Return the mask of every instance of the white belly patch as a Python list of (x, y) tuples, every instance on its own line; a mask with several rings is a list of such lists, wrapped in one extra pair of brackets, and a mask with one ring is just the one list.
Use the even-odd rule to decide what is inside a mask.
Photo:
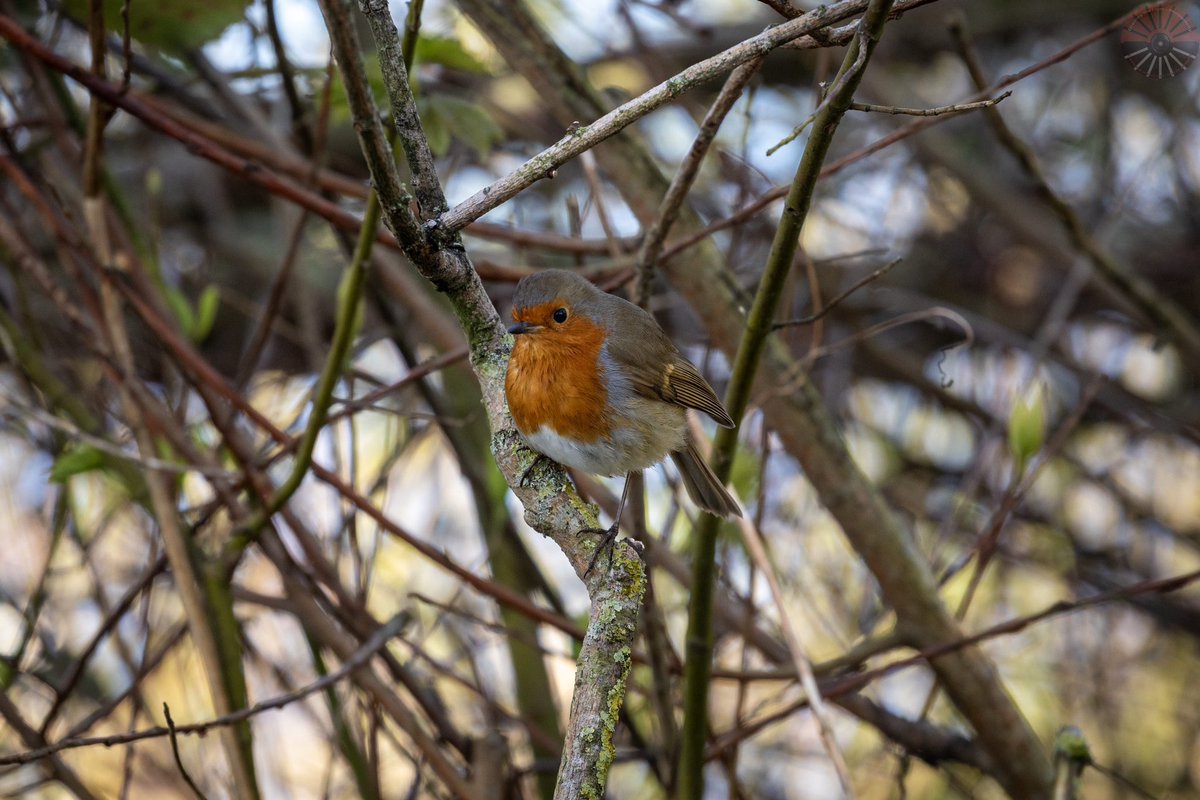
[(544, 424), (538, 431), (524, 435), (532, 448), (562, 465), (594, 474), (603, 475), (613, 475), (621, 472), (618, 462), (618, 454), (612, 442), (602, 439), (593, 443), (581, 443), (559, 435)]
[(617, 475), (648, 468), (661, 460), (670, 453), (684, 448), (686, 440), (685, 412), (682, 407), (632, 396), (627, 402), (633, 414), (620, 420), (608, 436), (591, 443), (578, 442), (560, 435), (544, 424), (533, 433), (522, 432), (531, 447), (562, 465), (598, 475)]

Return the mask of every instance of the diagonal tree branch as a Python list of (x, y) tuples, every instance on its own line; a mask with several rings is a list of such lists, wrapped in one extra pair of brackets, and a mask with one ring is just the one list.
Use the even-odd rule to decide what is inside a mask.
[(676, 173), (662, 201), (658, 217), (646, 232), (636, 257), (635, 268), (637, 279), (635, 294), (638, 303), (645, 308), (649, 300), (653, 283), (654, 272), (662, 252), (665, 239), (678, 217), (680, 210), (699, 172), (701, 164), (726, 116), (740, 97), (745, 87), (758, 71), (763, 59), (751, 59), (731, 72), (715, 101), (706, 114), (696, 138)]
[[(768, 388), (801, 378), (788, 394), (770, 394), (763, 406), (767, 424), (778, 433), (786, 451), (798, 460), (821, 499), (872, 572), (884, 598), (896, 612), (901, 632), (909, 644), (919, 647), (959, 638), (959, 628), (942, 604), (928, 566), (903, 521), (852, 461), (834, 418), (814, 386), (776, 335), (766, 338), (759, 384)], [(1049, 761), (1039, 740), (1006, 691), (990, 661), (978, 649), (970, 648), (937, 658), (932, 664), (952, 700), (974, 727), (996, 766), (995, 776), (1013, 797), (1046, 798), (1052, 778)], [(561, 123), (604, 113), (596, 95), (578, 69), (561, 78), (559, 68), (566, 58), (519, 6), (494, 0), (460, 0), (460, 4), (512, 64), (536, 87)], [(714, 244), (702, 241), (685, 264), (670, 262), (663, 267), (664, 276), (691, 306), (717, 346), (728, 354), (735, 353), (747, 320), (737, 309), (747, 303)], [(643, 147), (627, 132), (596, 151), (604, 167), (644, 225), (650, 225), (668, 182)], [(679, 228), (695, 230), (702, 226), (694, 212), (681, 215)]]
[[(1200, 364), (1200, 322), (1192, 318), (1186, 309), (1135, 271), (1120, 261), (1100, 245), (1076, 210), (1055, 191), (1032, 148), (1011, 129), (998, 109), (989, 106), (984, 113), (998, 139), (1016, 159), (1032, 183), (1036, 192), (1060, 220), (1076, 248), (1087, 257), (1099, 277), (1136, 308), (1141, 315), (1160, 328), (1179, 345), (1193, 364)], [(962, 15), (956, 15), (952, 20), (951, 29), (973, 81), (980, 92), (985, 90), (987, 79)]]
[[(820, 7), (797, 18), (773, 27), (722, 52), (691, 66), (626, 103), (604, 114), (590, 124), (572, 128), (563, 138), (525, 163), (515, 171), (486, 187), (442, 215), (438, 220), (440, 226), (451, 231), (456, 231), (512, 198), (539, 180), (549, 176), (561, 165), (616, 134), (637, 120), (678, 97), (690, 88), (726, 74), (742, 64), (759, 59), (770, 51), (799, 37), (862, 12), (867, 6), (866, 0), (845, 0), (840, 3)], [(528, 32), (528, 25), (518, 26), (518, 17), (502, 22), (503, 27), (484, 29), (491, 35), (506, 37)], [(559, 72), (565, 75), (574, 73), (578, 69), (560, 53)], [(581, 84), (572, 80), (574, 90), (579, 92)]]
[[(508, 415), (502, 386), (511, 342), (455, 231), (422, 224), (410, 211), (408, 198), (384, 144), (386, 140), (366, 79), (349, 4), (343, 0), (322, 0), (321, 4), (348, 95), (360, 139), (383, 210), (384, 221), (419, 272), (448, 297), (469, 341), (472, 365), (479, 381), (493, 432), (493, 453), (503, 473), (524, 504), (529, 525), (555, 539), (587, 586), (593, 608), (578, 660), (575, 686), (555, 797), (601, 796), (614, 753), (612, 739), (624, 695), (644, 580), (644, 568), (638, 556), (619, 550), (610, 572), (586, 574), (596, 542), (574, 532), (599, 524), (594, 509), (582, 504), (559, 467), (535, 470), (530, 487), (520, 487), (518, 478), (531, 463), (532, 452), (523, 447)], [(445, 200), (410, 90), (396, 30), (385, 1), (364, 0), (361, 7), (376, 40), (398, 134), (408, 160), (420, 210), (428, 214), (445, 209)]]

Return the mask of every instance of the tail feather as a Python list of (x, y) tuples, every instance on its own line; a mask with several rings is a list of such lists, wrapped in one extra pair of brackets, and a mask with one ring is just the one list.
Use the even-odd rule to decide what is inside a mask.
[(741, 510), (735, 500), (717, 478), (698, 451), (690, 435), (683, 450), (672, 452), (671, 457), (679, 471), (689, 495), (699, 507), (719, 517), (725, 518), (742, 516)]

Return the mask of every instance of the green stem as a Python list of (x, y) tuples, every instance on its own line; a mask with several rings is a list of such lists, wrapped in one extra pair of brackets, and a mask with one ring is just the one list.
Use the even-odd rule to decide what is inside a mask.
[(352, 261), (340, 287), (334, 336), (314, 394), (309, 421), (297, 450), (291, 473), (275, 493), (268, 507), (268, 516), (281, 508), (298, 488), (310, 466), (317, 438), (326, 420), (334, 391), (357, 331), (358, 312), (381, 211), (378, 197), (373, 191), (369, 197)]
[[(812, 131), (796, 171), (764, 271), (747, 320), (746, 330), (736, 354), (725, 405), (733, 419), (740, 422), (747, 406), (762, 352), (772, 327), (778, 302), (797, 249), (799, 235), (808, 213), (820, 171), (841, 118), (847, 112), (892, 4), (891, 0), (872, 0), (863, 16), (859, 34), (851, 42), (829, 96), (815, 115)], [(704, 796), (703, 772), (707, 725), (707, 708), (713, 646), (713, 600), (715, 585), (715, 549), (720, 520), (712, 515), (703, 515), (697, 528), (690, 602), (684, 680), (684, 712), (677, 797), (683, 800)], [(719, 429), (714, 441), (713, 471), (722, 482), (728, 481), (737, 440), (736, 429)]]
[(333, 394), (357, 331), (358, 312), (380, 216), (381, 208), (376, 192), (370, 193), (351, 264), (339, 287), (335, 329), (329, 352), (314, 392), (309, 420), (296, 451), (291, 472), (261, 511), (245, 523), (230, 542), (230, 555), (239, 552), (247, 546), (270, 517), (282, 508), (298, 489), (310, 467), (317, 438), (327, 418)]
[(406, 17), (404, 35), (402, 43), (402, 52), (406, 68), (411, 74), (420, 27), (420, 21), (424, 0), (411, 0), (408, 13)]
[[(369, 194), (352, 261), (339, 289), (339, 297), (333, 340), (314, 393), (309, 421), (296, 452), (291, 473), (275, 492), (266, 507), (243, 526), (231, 542), (231, 551), (236, 552), (244, 549), (273, 514), (280, 510), (298, 489), (309, 469), (318, 436), (327, 419), (333, 393), (341, 374), (345, 360), (357, 332), (358, 311), (368, 271), (381, 213), (381, 206), (377, 192), (373, 191)], [(404, 41), (402, 47), (405, 66), (411, 68), (420, 27), (420, 18), (424, 0), (412, 0), (406, 20)]]

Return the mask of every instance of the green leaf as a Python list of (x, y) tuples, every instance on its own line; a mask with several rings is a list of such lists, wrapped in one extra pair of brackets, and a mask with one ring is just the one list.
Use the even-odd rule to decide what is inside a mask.
[(190, 338), (195, 327), (195, 315), (188, 299), (181, 291), (173, 287), (167, 287), (165, 291), (165, 298), (182, 331)]
[(1016, 398), (1008, 420), (1008, 438), (1010, 450), (1016, 459), (1021, 472), (1029, 459), (1041, 449), (1045, 438), (1045, 420), (1044, 387), (1040, 382), (1034, 385), (1022, 396)]
[(1081, 730), (1075, 726), (1066, 726), (1059, 731), (1055, 741), (1056, 754), (1081, 764), (1092, 764), (1092, 758), (1088, 744)]
[(459, 40), (447, 37), (429, 36), (421, 34), (418, 38), (414, 54), (414, 64), (433, 63), (459, 70), (480, 74), (490, 74), (490, 70), (485, 64), (465, 49)]
[(220, 293), (218, 287), (210, 284), (204, 288), (197, 302), (197, 309), (194, 328), (192, 332), (192, 338), (194, 342), (199, 343), (206, 339), (214, 325), (219, 307), (220, 299)]
[(80, 445), (65, 452), (56, 459), (50, 471), (49, 477), (52, 483), (64, 483), (73, 476), (103, 468), (106, 464), (106, 455), (101, 451), (88, 445)]
[[(208, 0), (200, 4), (193, 0), (155, 0), (155, 2), (133, 3), (130, 8), (130, 34), (137, 41), (179, 54), (195, 49), (217, 38), (229, 27), (243, 20), (249, 0)], [(110, 32), (119, 35), (124, 28), (120, 13), (123, 4), (122, 0), (104, 0), (105, 23)], [(88, 0), (64, 0), (63, 7), (70, 15), (81, 20), (87, 19)]]
[[(503, 139), (503, 132), (482, 107), (477, 104), (453, 96), (440, 95), (428, 98), (425, 108), (430, 117), (435, 117), (448, 128), (449, 134), (470, 146), (481, 159), (491, 151), (492, 147)], [(425, 123), (425, 113), (421, 117)], [(428, 126), (425, 132), (429, 135)], [(433, 144), (431, 136), (431, 149)]]

